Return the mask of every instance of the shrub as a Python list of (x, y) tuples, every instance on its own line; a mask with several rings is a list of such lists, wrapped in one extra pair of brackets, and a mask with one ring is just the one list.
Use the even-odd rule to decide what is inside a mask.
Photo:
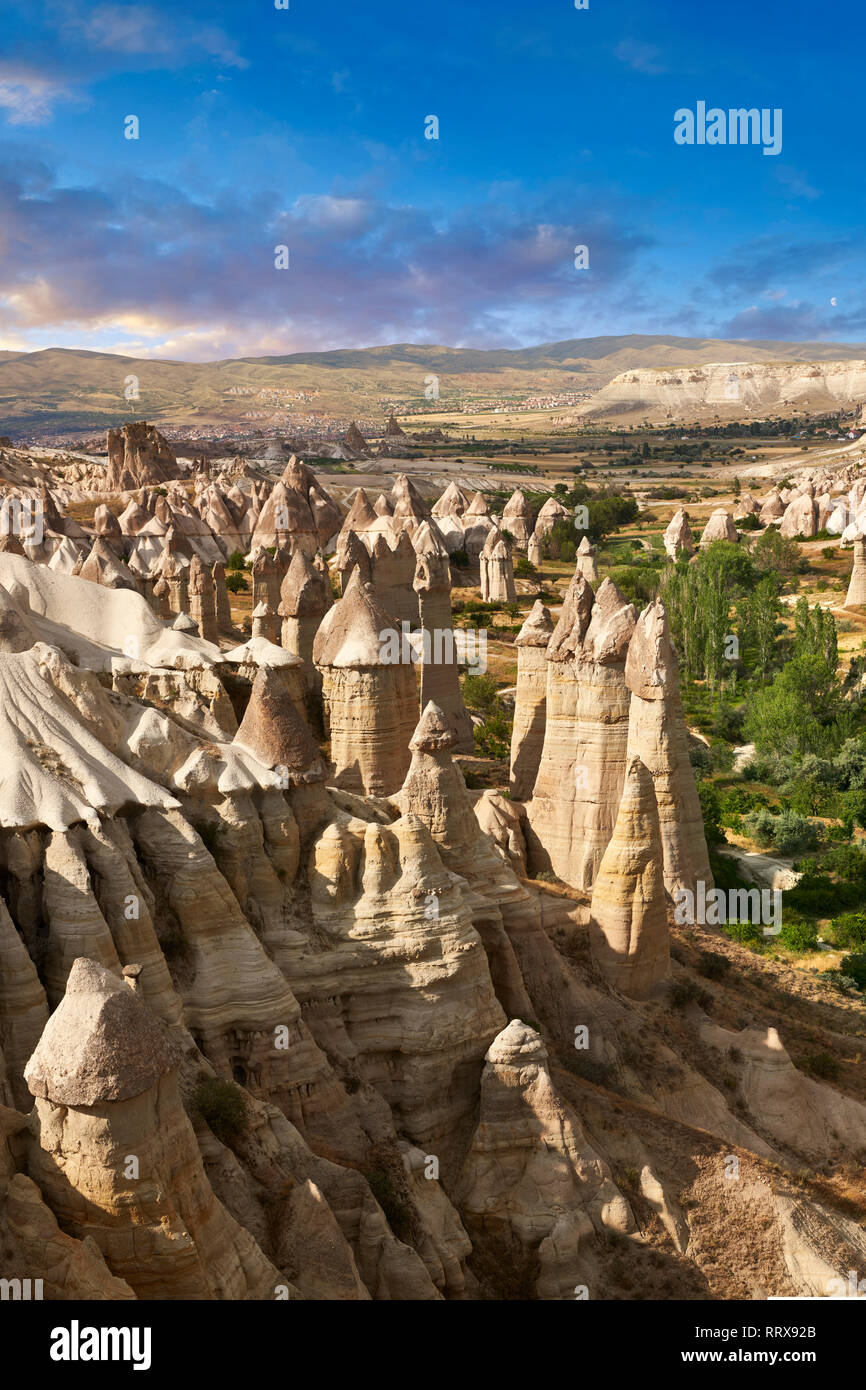
[(496, 681), (489, 675), (475, 675), (469, 674), (464, 678), (463, 693), (465, 702), (469, 707), (485, 713), (490, 713), (495, 709), (498, 702)]
[(698, 786), (698, 792), (704, 823), (705, 834), (708, 845), (725, 843), (725, 836), (721, 821), (721, 809), (718, 794), (712, 783), (701, 781)]
[(707, 1009), (712, 1005), (712, 996), (701, 988), (695, 981), (688, 979), (677, 979), (669, 982), (668, 987), (668, 998), (669, 1006), (673, 1009), (682, 1009), (692, 1002), (698, 1003), (702, 1008)]
[(242, 1092), (236, 1084), (219, 1078), (202, 1076), (192, 1097), (192, 1106), (202, 1117), (220, 1142), (226, 1143), (242, 1134), (246, 1130), (248, 1119), (246, 1103)]
[(231, 571), (239, 571), (245, 568), (244, 555), (237, 549), (232, 552), (229, 558), (227, 568)]
[(516, 578), (532, 578), (538, 574), (538, 569), (525, 556), (521, 556), (514, 562), (514, 574)]
[(845, 956), (840, 963), (840, 971), (842, 975), (854, 980), (859, 989), (863, 990), (866, 986), (866, 953), (858, 953)]
[(800, 1068), (817, 1077), (828, 1080), (836, 1080), (839, 1074), (839, 1065), (836, 1059), (830, 1054), (825, 1051), (804, 1056), (799, 1059)]
[(240, 572), (232, 571), (226, 576), (226, 586), (229, 592), (236, 594), (240, 592), (246, 592), (249, 588), (246, 580)]
[(708, 951), (702, 951), (697, 964), (697, 969), (700, 974), (708, 979), (717, 981), (724, 978), (730, 968), (730, 962), (727, 957)]
[(779, 939), (787, 949), (797, 952), (807, 952), (816, 950), (818, 946), (816, 925), (812, 921), (796, 919), (783, 923)]
[(857, 947), (866, 946), (866, 913), (845, 913), (833, 919), (830, 925), (830, 929), (835, 944), (840, 947)]

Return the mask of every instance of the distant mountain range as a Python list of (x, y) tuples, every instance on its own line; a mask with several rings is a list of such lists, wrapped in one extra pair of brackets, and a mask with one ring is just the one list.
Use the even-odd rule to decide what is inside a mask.
[(245, 421), (266, 431), (285, 426), (285, 412), (298, 416), (315, 410), (335, 419), (384, 423), (385, 412), (392, 403), (398, 411), (435, 407), (424, 397), (430, 375), (437, 376), (439, 411), (458, 410), (462, 402), (514, 404), (528, 395), (599, 392), (621, 373), (637, 368), (686, 369), (712, 363), (823, 362), (866, 359), (866, 345), (699, 339), (662, 335), (627, 335), (573, 339), (521, 349), (482, 349), (406, 344), (194, 363), (145, 359), (89, 351), (54, 348), (31, 352), (0, 352), (0, 435), (101, 429), (133, 416), (165, 424), (214, 426)]

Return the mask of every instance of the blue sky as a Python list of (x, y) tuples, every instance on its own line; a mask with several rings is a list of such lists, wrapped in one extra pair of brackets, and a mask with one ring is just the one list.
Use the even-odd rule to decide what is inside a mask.
[[(749, 0), (704, 6), (697, 0), (593, 0), (580, 12), (571, 0), (415, 0), (291, 0), (287, 11), (266, 0), (153, 0), (149, 4), (5, 0), (0, 15), (0, 350), (69, 346), (198, 360), (405, 341), (507, 347), (596, 334), (673, 333), (691, 336), (866, 341), (866, 269), (863, 262), (861, 11), (852, 1)], [(675, 110), (701, 102), (720, 107), (782, 108), (784, 144), (775, 158), (752, 146), (678, 146), (673, 139)], [(276, 245), (289, 246), (290, 269), (274, 269)], [(574, 246), (589, 247), (589, 269), (574, 269)], [(140, 139), (124, 140), (124, 119), (138, 116)], [(439, 119), (439, 140), (425, 140), (425, 117)]]

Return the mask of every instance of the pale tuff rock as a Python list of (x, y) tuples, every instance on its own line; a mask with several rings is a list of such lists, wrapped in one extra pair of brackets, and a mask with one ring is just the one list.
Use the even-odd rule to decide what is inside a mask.
[(459, 487), (457, 483), (452, 481), (445, 490), (432, 508), (432, 516), (438, 520), (447, 516), (461, 516), (469, 505), (470, 497)]
[(188, 582), (188, 565), (183, 563), (170, 547), (167, 537), (159, 572), (168, 586), (168, 599), (170, 612), (176, 616), (186, 613), (189, 605)]
[(217, 630), (223, 633), (230, 633), (233, 628), (228, 588), (227, 587), (225, 566), (218, 561), (212, 568), (211, 575), (214, 587)]
[(527, 877), (526, 848), (519, 808), (511, 801), (495, 790), (485, 789), (475, 803), (474, 813), (480, 829), (498, 846), (517, 875)]
[(372, 572), (370, 554), (365, 544), (354, 531), (341, 532), (335, 555), (337, 568), (340, 578), (341, 594), (345, 594), (349, 582), (354, 571), (358, 569), (362, 582), (371, 582)]
[(669, 558), (675, 560), (682, 554), (690, 555), (694, 554), (695, 548), (687, 511), (683, 508), (679, 508), (674, 514), (663, 536), (665, 549)]
[(371, 504), (368, 496), (363, 488), (358, 488), (350, 509), (343, 521), (337, 540), (337, 548), (338, 564), (342, 546), (346, 543), (349, 536), (353, 534), (356, 538), (365, 537), (369, 531), (377, 535), (388, 522), (388, 518), (378, 516)]
[(530, 563), (537, 567), (541, 565), (543, 560), (541, 544), (540, 538), (533, 532), (529, 539), (527, 547), (527, 558)]
[(492, 840), (481, 833), (461, 771), (452, 760), (454, 738), (443, 711), (431, 703), (426, 706), (411, 741), (412, 761), (397, 800), (404, 814), (418, 817), (432, 836), (447, 868), (467, 881), (470, 892), (467, 902), (487, 953), (496, 994), (505, 1009), (527, 1012), (531, 1009), (509, 933), (530, 933), (538, 924), (537, 910), (526, 889), (515, 879), (504, 854), (497, 850)]
[(53, 1009), (62, 1000), (74, 961), (81, 957), (89, 957), (119, 974), (121, 965), (110, 930), (102, 914), (92, 889), (88, 868), (81, 840), (82, 831), (77, 827), (69, 831), (54, 831), (46, 847), (44, 866), (43, 912), (50, 929), (45, 951), (44, 974), (48, 999)]
[(866, 539), (858, 536), (854, 541), (854, 558), (852, 572), (847, 592), (844, 607), (849, 608), (866, 606)]
[(718, 508), (711, 513), (702, 533), (699, 544), (702, 549), (707, 547), (715, 541), (720, 540), (736, 542), (739, 538), (730, 513), (724, 508)]
[(104, 491), (129, 491), (161, 484), (179, 476), (176, 458), (169, 444), (155, 427), (141, 421), (124, 424), (121, 429), (109, 429), (107, 433), (108, 463)]
[[(58, 1219), (78, 1239), (92, 1236), (113, 1273), (125, 1280), (140, 1298), (272, 1298), (281, 1277), (253, 1240), (216, 1199), (206, 1177), (192, 1128), (182, 1107), (177, 1085), (178, 1051), (144, 1003), (115, 975), (89, 960), (78, 959), (70, 975), (67, 992), (48, 1024), (25, 1073), (36, 1100), (29, 1168)], [(129, 1178), (123, 1156), (133, 1154), (138, 1161), (138, 1175)]]
[(321, 572), (303, 551), (299, 550), (294, 553), (281, 585), (278, 611), (282, 620), (281, 641), (283, 647), (299, 656), (303, 662), (308, 684), (317, 686), (321, 683), (312, 660), (314, 638), (322, 619), (333, 601), (329, 577)]
[(458, 1214), (440, 1185), (427, 1171), (427, 1156), (420, 1149), (402, 1142), (400, 1146), (408, 1187), (418, 1214), (421, 1232), (418, 1248), (433, 1284), (451, 1297), (460, 1297), (467, 1292), (467, 1278), (463, 1262), (472, 1251), (472, 1245)]
[(216, 594), (212, 574), (202, 563), (196, 555), (190, 561), (188, 586), (190, 609), (190, 615), (196, 623), (199, 635), (203, 640), (218, 644), (218, 634), (216, 604)]
[(590, 889), (616, 821), (625, 772), (630, 694), (625, 682), (625, 660), (637, 613), (609, 578), (602, 583), (594, 600), (590, 586), (580, 575), (573, 580), (548, 648), (548, 675), (544, 745), (531, 801), (527, 802), (528, 838), (531, 864), (540, 868), (550, 868), (567, 883), (582, 889)]
[(390, 495), (393, 502), (393, 520), (396, 525), (413, 533), (417, 525), (424, 520), (430, 520), (430, 510), (416, 487), (404, 472), (396, 476)]
[(377, 516), (382, 517), (389, 517), (393, 516), (394, 509), (391, 501), (386, 497), (384, 493), (380, 493), (373, 504), (373, 509)]
[(572, 520), (572, 515), (564, 505), (551, 495), (541, 507), (537, 517), (533, 534), (540, 540), (551, 532), (555, 524), (561, 520)]
[(280, 588), (282, 576), (276, 558), (262, 547), (257, 547), (250, 554), (250, 564), (253, 586), (252, 601), (254, 608), (263, 602), (276, 613), (280, 600)]
[(259, 762), (270, 768), (284, 768), (293, 782), (324, 779), (324, 768), (308, 727), (301, 719), (278, 669), (262, 667), (256, 676), (248, 706), (234, 741), (248, 749)]
[(46, 995), (26, 946), (16, 930), (4, 902), (0, 899), (0, 1077), (2, 1077), (2, 1060), (4, 1056), (14, 1101), (21, 1110), (29, 1109), (28, 1090), (23, 1081), (24, 1067), (37, 1043), (48, 1018), (48, 1006)]
[(364, 438), (355, 420), (351, 421), (346, 434), (345, 443), (348, 450), (355, 454), (362, 455), (368, 455), (370, 452), (368, 443)]
[(593, 954), (608, 982), (627, 996), (638, 999), (649, 999), (670, 973), (669, 942), (661, 830), (652, 776), (637, 756), (629, 758), (617, 820), (594, 882), (591, 909), (591, 937)]
[(60, 830), (92, 816), (94, 808), (110, 816), (128, 803), (169, 806), (176, 804), (170, 794), (133, 771), (105, 746), (58, 690), (58, 673), (73, 672), (58, 652), (39, 643), (27, 652), (0, 654), (0, 739), (8, 760), (7, 772), (0, 788), (0, 825), (18, 827), (41, 825)]
[(385, 437), (389, 439), (407, 440), (408, 437), (392, 413), (388, 420), (385, 433)]
[(393, 543), (382, 534), (378, 535), (373, 542), (371, 554), (371, 578), (377, 601), (396, 623), (406, 621), (416, 627), (418, 620), (418, 601), (413, 586), (416, 558), (413, 542), (407, 530), (402, 530), (393, 539)]
[(492, 602), (498, 601), (515, 602), (516, 596), (511, 550), (501, 532), (495, 527), (489, 533), (480, 554), (481, 601)]
[(331, 757), (336, 785), (374, 795), (387, 795), (400, 786), (409, 764), (409, 742), (417, 717), (417, 699), (414, 669), (391, 617), (379, 606), (371, 585), (363, 585), (356, 571), (342, 599), (326, 613), (314, 641), (313, 659), (322, 676), (325, 718), (331, 741)]
[(817, 528), (817, 507), (812, 497), (807, 494), (802, 494), (789, 502), (782, 517), (780, 528), (780, 533), (784, 536), (790, 538), (798, 536), (809, 538), (815, 535)]
[(546, 1048), (537, 1030), (514, 1018), (488, 1049), (482, 1075), (479, 1120), (460, 1178), (460, 1207), (471, 1237), (489, 1232), (504, 1235), (515, 1248), (510, 1252), (519, 1268), (521, 1249), (525, 1259), (537, 1255), (536, 1294), (545, 1299), (573, 1298), (576, 1284), (592, 1285), (594, 1235), (608, 1229), (624, 1234), (636, 1228), (631, 1209), (613, 1182), (609, 1168), (589, 1143), (574, 1112), (559, 1098), (551, 1082)]
[(518, 668), (511, 747), (510, 794), (516, 800), (524, 800), (531, 796), (544, 744), (546, 712), (547, 670), (546, 648), (555, 627), (550, 614), (540, 599), (536, 601), (517, 636)]
[(251, 613), (252, 623), (252, 641), (266, 641), (274, 645), (279, 645), (280, 635), (280, 620), (278, 614), (264, 598), (256, 606)]
[[(22, 1172), (5, 1179), (2, 1152), (3, 1115), (0, 1107), (0, 1261), (7, 1273), (14, 1269), (39, 1271), (45, 1300), (130, 1301), (136, 1297), (128, 1283), (112, 1275), (97, 1246), (90, 1240), (79, 1241), (62, 1231), (36, 1184)], [(12, 1111), (6, 1111), (7, 1115), (15, 1117), (13, 1125), (24, 1120)]]
[(577, 548), (577, 570), (591, 585), (598, 582), (598, 573), (596, 561), (596, 549), (585, 535)]
[(712, 883), (701, 809), (689, 756), (685, 725), (680, 697), (677, 659), (671, 643), (665, 607), (661, 600), (655, 600), (640, 615), (629, 645), (625, 669), (625, 682), (633, 694), (630, 707), (627, 756), (639, 758), (653, 779), (663, 846), (665, 888), (672, 895), (685, 888), (695, 895), (699, 880), (708, 886)]
[(490, 515), (486, 500), (480, 492), (476, 492), (470, 503), (466, 508), (461, 519), (463, 530), (463, 547), (472, 562), (480, 564), (480, 557), (489, 535), (498, 528)]
[(761, 509), (761, 505), (756, 499), (747, 493), (742, 493), (737, 501), (734, 513), (734, 520), (736, 521), (745, 519), (752, 515), (759, 515)]
[(107, 505), (101, 504), (94, 509), (93, 528), (96, 534), (103, 536), (113, 543), (121, 541), (124, 533), (119, 520)]
[(318, 970), (296, 986), (303, 1000), (311, 989), (316, 998), (337, 1000), (357, 1073), (384, 1096), (392, 1110), (395, 1125), (414, 1144), (439, 1156), (443, 1174), (453, 1170), (460, 1134), (469, 1121), (475, 1104), (477, 1070), (485, 1051), (505, 1019), (494, 994), (487, 961), (461, 881), (445, 867), (429, 831), (416, 815), (408, 813), (388, 825), (344, 815), (323, 830), (313, 847), (308, 873), (316, 932), (330, 944), (327, 975)]
[(139, 586), (134, 576), (123, 561), (119, 560), (104, 538), (99, 535), (95, 538), (92, 547), (79, 572), (80, 578), (114, 589), (128, 589), (138, 593)]
[(509, 532), (517, 549), (525, 550), (533, 530), (534, 522), (534, 515), (522, 491), (517, 488), (503, 509), (501, 524), (502, 530)]
[(445, 711), (456, 740), (455, 746), (458, 751), (470, 752), (475, 749), (471, 719), (465, 706), (459, 681), (456, 646), (454, 640), (450, 595), (451, 575), (447, 550), (437, 534), (426, 521), (414, 532), (413, 543), (416, 559), (413, 587), (418, 597), (421, 625), (424, 636), (421, 671), (421, 708), (425, 708), (431, 700)]

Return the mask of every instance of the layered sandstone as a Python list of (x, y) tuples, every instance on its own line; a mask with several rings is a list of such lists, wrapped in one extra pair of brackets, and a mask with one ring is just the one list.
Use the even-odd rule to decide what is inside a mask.
[(546, 720), (547, 672), (547, 646), (555, 627), (549, 610), (537, 599), (516, 638), (518, 653), (518, 666), (510, 760), (510, 792), (513, 799), (524, 800), (531, 797), (544, 743)]

